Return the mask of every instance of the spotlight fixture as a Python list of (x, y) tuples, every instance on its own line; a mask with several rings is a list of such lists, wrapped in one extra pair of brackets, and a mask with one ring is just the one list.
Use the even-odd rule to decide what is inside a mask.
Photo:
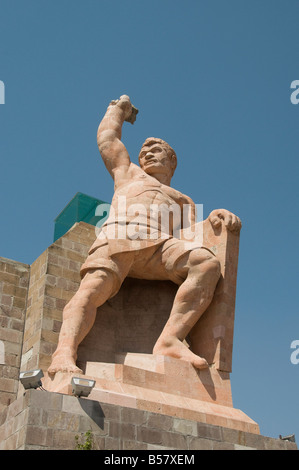
[(290, 435), (286, 436), (279, 435), (279, 438), (282, 440), (284, 440), (292, 442), (296, 442), (295, 439), (295, 434)]
[(21, 372), (19, 378), (21, 382), (25, 389), (31, 389), (31, 388), (35, 389), (39, 387), (42, 387), (42, 383), (40, 379), (44, 376), (43, 372), (40, 368), (36, 370), (29, 371), (23, 372)]
[(80, 396), (86, 397), (90, 394), (95, 384), (94, 380), (80, 378), (78, 377), (73, 377), (71, 382), (72, 386), (72, 393), (77, 397), (82, 397)]

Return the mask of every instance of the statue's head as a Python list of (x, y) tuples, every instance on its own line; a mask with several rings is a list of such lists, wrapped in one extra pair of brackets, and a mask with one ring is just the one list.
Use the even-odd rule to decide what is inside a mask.
[(158, 138), (151, 137), (147, 138), (143, 144), (139, 154), (139, 163), (141, 168), (148, 174), (154, 176), (159, 173), (164, 173), (172, 177), (176, 168), (177, 164), (177, 159), (175, 151), (171, 148), (169, 144), (163, 140)]

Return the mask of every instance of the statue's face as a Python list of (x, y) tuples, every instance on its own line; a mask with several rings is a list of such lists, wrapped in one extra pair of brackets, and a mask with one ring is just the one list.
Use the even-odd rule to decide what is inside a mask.
[(173, 173), (173, 167), (172, 160), (165, 148), (159, 143), (155, 143), (153, 144), (145, 145), (143, 146), (139, 155), (139, 159), (140, 167), (148, 174), (154, 176), (155, 173), (160, 173), (169, 174), (171, 177)]

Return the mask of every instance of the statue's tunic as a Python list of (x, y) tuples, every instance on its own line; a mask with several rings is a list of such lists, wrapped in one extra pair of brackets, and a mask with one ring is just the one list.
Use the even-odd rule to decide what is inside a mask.
[(174, 189), (162, 184), (154, 178), (148, 175), (138, 167), (134, 165), (134, 176), (116, 189), (112, 200), (109, 217), (100, 229), (96, 239), (89, 251), (89, 256), (81, 268), (82, 278), (88, 270), (93, 269), (104, 268), (112, 272), (117, 272), (117, 255), (121, 253), (127, 253), (130, 266), (127, 275), (138, 278), (162, 280), (169, 279), (178, 284), (182, 283), (183, 279), (176, 274), (175, 266), (186, 253), (197, 248), (206, 248), (202, 246), (201, 241), (186, 242), (180, 239), (180, 230), (185, 227), (181, 227), (183, 207), (183, 195)]

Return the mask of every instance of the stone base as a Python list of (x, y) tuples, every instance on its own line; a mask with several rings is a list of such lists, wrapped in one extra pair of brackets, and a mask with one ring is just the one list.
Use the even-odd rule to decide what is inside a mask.
[[(103, 403), (107, 403), (161, 414), (195, 421), (201, 423), (211, 424), (250, 433), (259, 434), (259, 425), (241, 411), (233, 408), (229, 374), (212, 367), (198, 371), (190, 363), (169, 357), (146, 354), (127, 353), (116, 357), (116, 363), (103, 363), (87, 362), (83, 377), (95, 380), (96, 384), (88, 398)], [(57, 373), (53, 379), (46, 375), (43, 381), (43, 386), (46, 390), (72, 395), (71, 380), (72, 376), (79, 374)]]
[(93, 449), (110, 451), (121, 450), (143, 450), (147, 451), (158, 450), (162, 455), (164, 450), (194, 451), (199, 450), (248, 450), (252, 449), (269, 450), (297, 450), (296, 444), (288, 441), (266, 437), (260, 435), (182, 418), (124, 406), (111, 404), (94, 400), (38, 390), (28, 390), (4, 410), (0, 414), (0, 450), (72, 450), (76, 448), (76, 436), (79, 436), (79, 441), (84, 443), (86, 432), (91, 430), (93, 441)]

